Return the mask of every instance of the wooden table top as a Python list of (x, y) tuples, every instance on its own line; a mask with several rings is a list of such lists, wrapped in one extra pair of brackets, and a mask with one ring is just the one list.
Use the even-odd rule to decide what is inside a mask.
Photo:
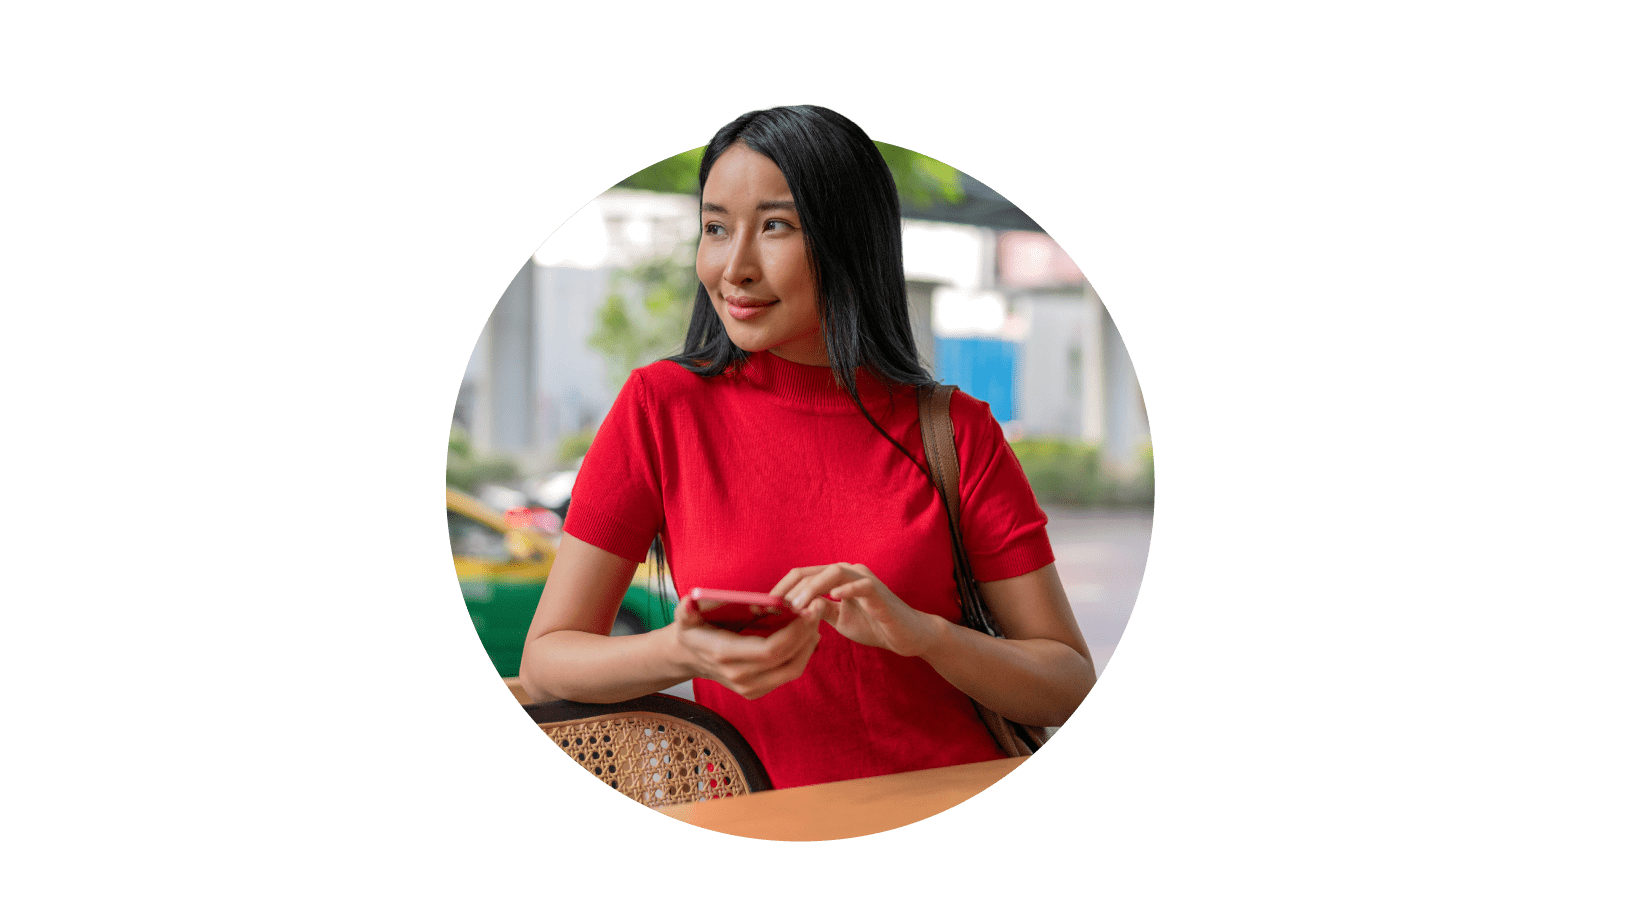
[(1000, 780), (1027, 758), (1019, 757), (763, 792), (726, 799), (660, 808), (663, 813), (704, 828), (747, 837), (776, 840), (813, 840), (847, 838), (884, 831), (918, 821), (955, 806)]

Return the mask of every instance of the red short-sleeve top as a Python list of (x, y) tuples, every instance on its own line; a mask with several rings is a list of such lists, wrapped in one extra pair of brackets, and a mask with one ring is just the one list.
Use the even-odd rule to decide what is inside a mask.
[[(949, 534), (935, 487), (896, 447), (877, 433), (826, 368), (793, 364), (765, 352), (715, 377), (705, 378), (667, 360), (634, 371), (603, 422), (578, 474), (565, 529), (577, 538), (630, 560), (641, 561), (656, 534), (662, 537), (675, 587), (767, 591), (794, 566), (862, 562), (909, 606), (956, 620), (961, 618)], [(998, 758), (1001, 754), (965, 696), (922, 660), (854, 643), (822, 622), (820, 643), (801, 677), (752, 702), (711, 681), (695, 680), (695, 699), (729, 719), (757, 751), (778, 788)], [(950, 405), (961, 471), (962, 529), (977, 580), (996, 581), (1029, 573), (1053, 562), (1044, 515), (988, 406), (957, 391)], [(861, 401), (887, 433), (920, 462), (924, 461), (915, 390), (886, 388), (864, 373), (858, 377)]]

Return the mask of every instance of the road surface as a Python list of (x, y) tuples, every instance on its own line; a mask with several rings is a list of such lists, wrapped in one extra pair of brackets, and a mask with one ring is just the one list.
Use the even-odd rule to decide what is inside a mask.
[(1048, 529), (1061, 579), (1099, 674), (1103, 675), (1136, 601), (1148, 553), (1152, 522), (1151, 511), (1045, 506), (1049, 519)]

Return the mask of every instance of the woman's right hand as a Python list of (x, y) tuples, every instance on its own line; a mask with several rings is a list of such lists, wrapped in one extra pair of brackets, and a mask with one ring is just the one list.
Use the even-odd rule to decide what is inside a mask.
[(673, 625), (677, 649), (686, 669), (694, 676), (714, 681), (749, 700), (756, 699), (801, 676), (819, 641), (818, 615), (804, 614), (767, 637), (742, 635), (713, 626), (702, 618), (699, 602), (686, 595), (675, 608)]

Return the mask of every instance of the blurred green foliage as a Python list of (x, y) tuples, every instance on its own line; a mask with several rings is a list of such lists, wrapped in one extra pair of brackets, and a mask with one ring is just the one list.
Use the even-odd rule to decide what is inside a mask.
[(453, 424), (449, 433), (448, 451), (451, 456), (457, 456), (465, 458), (471, 457), (472, 451), (470, 438), (463, 427)]
[(557, 447), (557, 460), (562, 463), (572, 463), (577, 459), (583, 457), (589, 449), (595, 432), (589, 429), (567, 435), (561, 438)]
[(705, 146), (672, 156), (653, 164), (618, 182), (616, 187), (668, 193), (699, 194), (697, 178)]
[(481, 484), (504, 482), (514, 480), (520, 475), (514, 461), (501, 457), (481, 456), (474, 451), (468, 434), (459, 426), (452, 426), (449, 438), (447, 458), (447, 485), (471, 493)]
[(1013, 442), (1012, 447), (1040, 503), (1091, 504), (1101, 499), (1105, 485), (1100, 468), (1098, 447), (1069, 441), (1029, 438)]
[(1113, 490), (1111, 502), (1119, 504), (1143, 505), (1149, 507), (1154, 505), (1155, 489), (1155, 480), (1153, 448), (1148, 442), (1140, 448), (1139, 469), (1135, 476), (1130, 480), (1117, 484)]
[(1147, 445), (1141, 454), (1140, 470), (1132, 478), (1116, 479), (1103, 469), (1100, 447), (1074, 440), (1031, 437), (1010, 443), (1040, 503), (1072, 505), (1112, 505), (1151, 504), (1154, 498), (1154, 479), (1153, 456)]
[[(612, 273), (610, 293), (597, 313), (587, 344), (606, 357), (606, 368), (613, 384), (620, 387), (630, 371), (679, 351), (682, 347), (699, 282), (692, 259), (686, 263), (680, 254), (653, 259)], [(636, 308), (628, 296), (636, 293)]]
[[(947, 164), (909, 150), (880, 142), (875, 142), (894, 177), (901, 199), (922, 206), (930, 205), (937, 197), (953, 205), (962, 202), (966, 196), (961, 180), (961, 173)], [(666, 159), (645, 168), (617, 183), (617, 187), (694, 195), (699, 193), (697, 178), (705, 148), (701, 147)]]
[(966, 197), (959, 171), (943, 162), (909, 150), (880, 142), (874, 142), (890, 168), (902, 199), (920, 206), (930, 205), (937, 197), (950, 204), (960, 204)]

